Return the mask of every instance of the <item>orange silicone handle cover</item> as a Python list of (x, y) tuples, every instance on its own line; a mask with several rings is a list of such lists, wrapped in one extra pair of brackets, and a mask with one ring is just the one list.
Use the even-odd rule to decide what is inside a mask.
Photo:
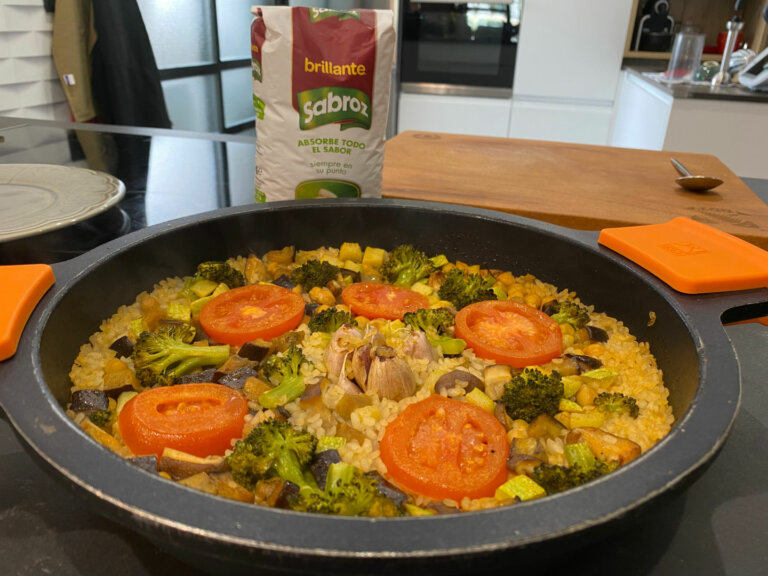
[(0, 266), (0, 284), (3, 296), (0, 300), (0, 361), (7, 359), (15, 354), (24, 327), (32, 312), (39, 301), (55, 281), (54, 273), (50, 266), (42, 264), (22, 265)]
[(683, 217), (678, 217), (666, 223), (618, 228), (602, 229), (599, 238), (599, 243), (614, 250), (638, 264), (678, 291), (691, 294), (731, 291), (768, 287), (768, 253), (754, 245), (708, 225)]

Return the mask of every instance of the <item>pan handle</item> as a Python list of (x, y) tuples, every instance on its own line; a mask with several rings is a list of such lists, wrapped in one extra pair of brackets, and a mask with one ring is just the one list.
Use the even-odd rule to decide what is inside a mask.
[[(638, 264), (677, 291), (690, 295), (721, 294), (739, 291), (761, 289), (768, 286), (768, 253), (754, 245), (708, 225), (683, 217), (677, 217), (668, 222), (656, 224), (604, 229), (599, 234), (598, 242)], [(729, 324), (728, 318), (738, 321), (755, 321), (768, 325), (764, 306), (725, 312), (724, 322)]]
[(3, 286), (3, 297), (0, 301), (0, 361), (6, 360), (15, 354), (23, 330), (29, 317), (42, 297), (55, 282), (53, 270), (50, 266), (43, 264), (32, 264), (30, 265), (20, 265), (0, 266), (0, 286)]

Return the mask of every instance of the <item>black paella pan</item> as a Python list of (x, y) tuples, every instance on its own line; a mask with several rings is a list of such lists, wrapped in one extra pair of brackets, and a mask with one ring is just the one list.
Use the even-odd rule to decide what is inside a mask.
[[(439, 571), (448, 574), (508, 566), (594, 539), (641, 510), (686, 486), (715, 457), (730, 430), (740, 399), (739, 366), (721, 323), (768, 313), (768, 289), (691, 296), (678, 293), (616, 253), (598, 245), (596, 233), (573, 231), (501, 213), (450, 205), (386, 200), (330, 200), (285, 202), (222, 210), (151, 227), (110, 242), (71, 261), (53, 265), (56, 281), (31, 315), (15, 356), (0, 363), (0, 404), (23, 444), (42, 466), (75, 488), (99, 512), (151, 538), (159, 545), (199, 566), (228, 574), (266, 569), (292, 573), (326, 572), (375, 573)], [(565, 493), (505, 508), (462, 514), (387, 519), (327, 517), (253, 506), (208, 495), (149, 474), (124, 461), (86, 436), (63, 412), (70, 388), (68, 372), (80, 346), (114, 310), (163, 277), (190, 274), (201, 261), (250, 252), (260, 254), (289, 244), (305, 249), (344, 242), (388, 247), (411, 242), (425, 251), (516, 273), (532, 273), (544, 281), (576, 291), (582, 300), (623, 321), (641, 341), (648, 341), (664, 373), (676, 421), (669, 435), (644, 455), (610, 475)]]

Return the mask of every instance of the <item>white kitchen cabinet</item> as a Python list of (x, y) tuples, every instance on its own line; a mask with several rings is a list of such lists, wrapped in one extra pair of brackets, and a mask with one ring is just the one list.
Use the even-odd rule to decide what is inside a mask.
[(527, 0), (523, 9), (513, 88), (512, 108), (508, 133), (510, 137), (574, 142), (592, 144), (606, 144), (615, 94), (621, 69), (622, 57), (633, 0)]
[(715, 155), (740, 177), (768, 178), (768, 165), (765, 161), (765, 136), (768, 132), (768, 103), (747, 97), (731, 98), (678, 97), (670, 94), (650, 80), (632, 71), (624, 71), (609, 140), (609, 146), (698, 153)]
[(407, 93), (401, 93), (399, 98), (398, 117), (398, 132), (409, 130), (416, 130), (486, 136), (506, 137), (512, 102), (507, 98), (487, 98)]

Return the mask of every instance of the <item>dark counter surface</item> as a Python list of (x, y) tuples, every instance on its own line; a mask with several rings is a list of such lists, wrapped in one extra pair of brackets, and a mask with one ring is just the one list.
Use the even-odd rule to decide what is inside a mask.
[[(526, 573), (619, 574), (629, 576), (764, 575), (768, 564), (768, 431), (768, 392), (764, 383), (768, 365), (768, 326), (745, 324), (727, 328), (742, 369), (743, 398), (740, 412), (723, 450), (707, 471), (685, 492), (637, 517), (632, 525), (601, 542), (581, 549), (558, 564), (542, 558), (541, 570)], [(120, 575), (200, 574), (195, 569), (157, 547), (147, 539), (89, 511), (67, 486), (43, 472), (27, 453), (5, 421), (0, 421), (0, 568), (1, 574), (76, 576), (106, 573)], [(251, 203), (255, 142), (252, 137), (191, 134), (159, 130), (110, 129), (109, 135), (96, 126), (85, 126), (85, 139), (96, 138), (112, 152), (89, 161), (101, 160), (126, 182), (127, 194), (118, 207), (127, 215), (131, 230), (217, 207)], [(80, 141), (70, 125), (46, 122), (0, 123), (0, 163), (43, 163), (87, 165)], [(56, 261), (72, 257), (77, 250), (89, 249), (88, 241), (103, 242), (105, 237), (83, 231), (69, 235), (17, 244), (14, 251), (0, 249), (0, 263), (36, 257)], [(768, 180), (744, 180), (764, 201), (768, 201)]]
[(640, 66), (626, 65), (624, 70), (656, 88), (675, 98), (688, 99), (704, 99), (728, 101), (736, 101), (746, 103), (768, 103), (768, 91), (755, 91), (736, 83), (714, 87), (707, 84), (688, 84), (678, 83), (672, 84), (660, 81), (655, 76), (666, 70), (653, 66)]

